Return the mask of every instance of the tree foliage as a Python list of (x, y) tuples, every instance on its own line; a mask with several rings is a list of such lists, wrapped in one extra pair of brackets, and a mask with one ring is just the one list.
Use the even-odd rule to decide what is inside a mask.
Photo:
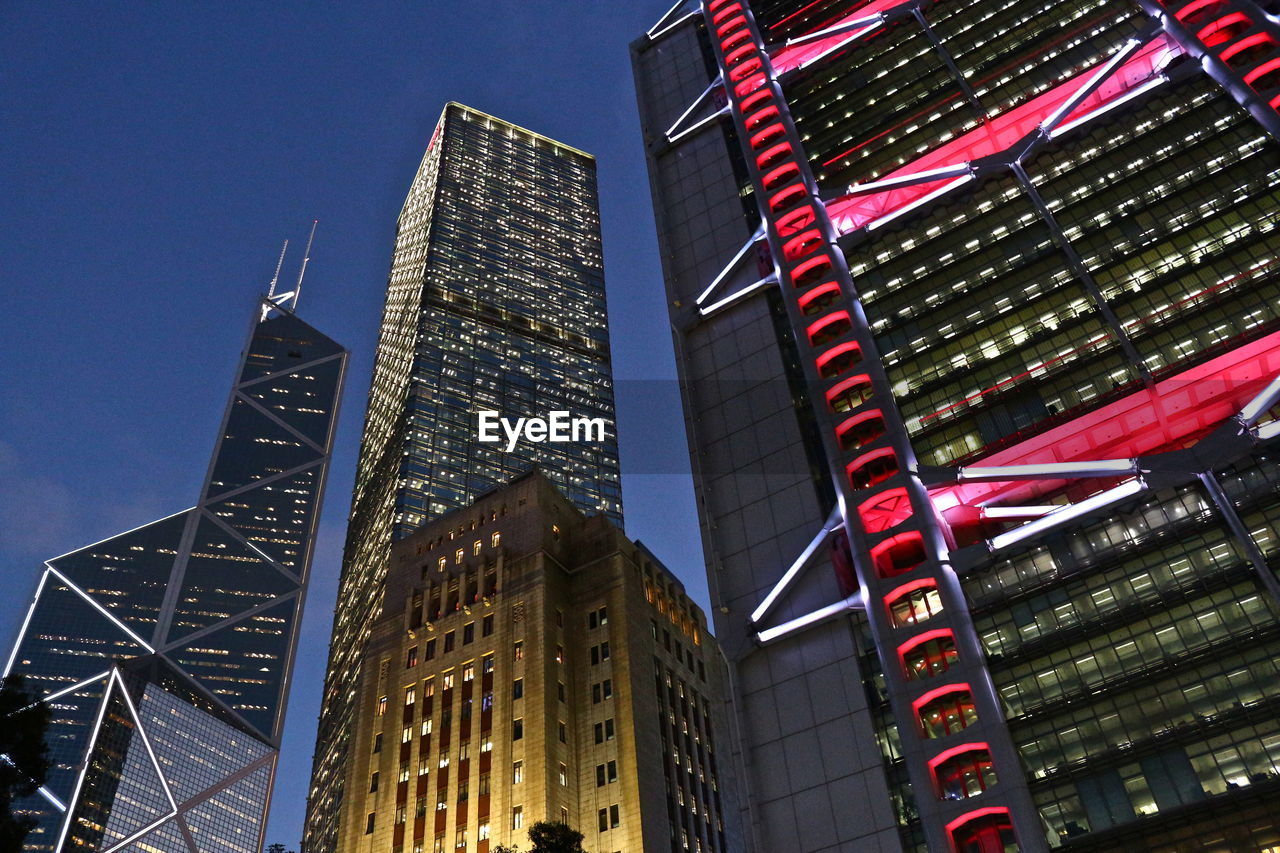
[[(528, 834), (532, 847), (527, 853), (586, 853), (582, 846), (583, 834), (560, 822), (540, 821), (530, 827)], [(491, 853), (521, 853), (519, 846), (511, 847), (500, 845), (493, 849)]]
[(26, 688), (22, 676), (13, 673), (0, 684), (0, 850), (17, 850), (35, 823), (34, 819), (13, 814), (14, 799), (34, 795), (45, 782), (49, 768), (49, 762), (45, 737), (50, 718), (50, 709)]

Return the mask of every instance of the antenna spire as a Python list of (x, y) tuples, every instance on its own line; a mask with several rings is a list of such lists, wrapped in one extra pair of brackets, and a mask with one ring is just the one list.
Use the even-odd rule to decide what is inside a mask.
[(264, 321), (272, 308), (294, 312), (309, 259), (318, 220), (313, 220), (312, 226), (304, 254), (296, 285), (293, 290), (277, 294), (276, 289), (281, 269), (289, 240), (285, 240), (269, 289), (263, 309)]
[(285, 238), (282, 248), (274, 273), (269, 286), (267, 297), (269, 299), (274, 296), (276, 287), (284, 258), (286, 253), (289, 241)]
[(295, 289), (292, 295), (293, 299), (293, 306), (296, 311), (296, 305), (300, 292), (303, 280), (310, 257), (310, 253), (316, 229), (319, 219), (313, 220), (312, 226), (308, 240)]

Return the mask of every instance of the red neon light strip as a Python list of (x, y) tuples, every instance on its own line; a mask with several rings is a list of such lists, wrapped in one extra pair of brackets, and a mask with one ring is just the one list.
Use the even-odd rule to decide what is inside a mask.
[(1180, 21), (1185, 21), (1187, 17), (1204, 8), (1221, 4), (1224, 0), (1196, 0), (1184, 6), (1175, 13), (1175, 17)]
[(770, 26), (771, 30), (777, 29), (788, 21), (802, 14), (823, 1), (824, 0), (814, 0), (799, 10), (788, 15), (777, 22)]
[[(1160, 382), (1151, 389), (1143, 389), (1029, 439), (976, 461), (973, 465), (992, 466), (1116, 458), (1132, 458), (1182, 446), (1190, 438), (1206, 432), (1234, 415), (1280, 371), (1280, 332), (1276, 332)], [(996, 502), (1026, 503), (1067, 483), (1063, 480), (969, 483), (935, 490), (930, 494), (937, 509), (943, 512), (964, 506), (980, 506)]]
[(940, 765), (949, 759), (968, 752), (983, 751), (990, 754), (990, 746), (985, 742), (974, 742), (958, 745), (946, 750), (939, 754), (929, 761), (929, 765), (935, 772)]
[(1035, 374), (1046, 370), (1102, 343), (1111, 339), (1110, 333), (1104, 333), (1068, 351), (1025, 370), (1020, 373), (1002, 380), (987, 388), (965, 397), (921, 418), (922, 424), (997, 391), (1008, 385), (1018, 382)]
[[(1095, 65), (1027, 102), (992, 119), (985, 124), (949, 141), (881, 178), (902, 177), (946, 166), (968, 162), (1002, 152), (1031, 133), (1083, 87), (1098, 70)], [(1154, 79), (1170, 58), (1181, 50), (1162, 34), (1149, 42), (1123, 63), (1090, 95), (1060, 121), (1062, 125), (1085, 118), (1133, 89)], [(943, 179), (866, 194), (850, 194), (828, 204), (828, 211), (839, 234), (848, 233), (902, 209), (940, 188), (953, 178)]]
[(1010, 818), (1008, 809), (1000, 807), (987, 807), (965, 813), (946, 825), (946, 829), (950, 834), (972, 821), (984, 817), (998, 815), (1003, 815), (1006, 819)]
[[(1102, 335), (1051, 359), (1047, 360), (1005, 379), (921, 418), (922, 423), (942, 416), (958, 408), (1050, 368), (1108, 339), (1110, 335)], [(1176, 315), (1182, 306), (1198, 301), (1253, 275), (1262, 270), (1275, 266), (1278, 261), (1274, 259), (1232, 276), (1217, 284), (1188, 295), (1174, 303), (1146, 316), (1128, 321), (1123, 324), (1126, 332), (1131, 333), (1146, 325), (1159, 322)]]
[[(880, 25), (873, 23), (864, 28), (836, 34), (800, 44), (783, 46), (771, 59), (775, 73), (781, 75), (808, 64), (858, 38)], [(820, 31), (862, 18), (867, 18), (902, 4), (906, 0), (875, 0), (854, 12), (843, 15), (832, 23), (824, 25), (815, 31)]]
[(929, 691), (918, 698), (912, 703), (917, 715), (922, 708), (930, 702), (936, 699), (951, 693), (967, 693), (972, 695), (972, 688), (968, 683), (961, 682), (941, 686)]
[(1256, 34), (1246, 37), (1224, 49), (1219, 55), (1223, 61), (1227, 61), (1238, 54), (1250, 48), (1262, 45), (1269, 45), (1274, 46), (1275, 43), (1268, 33), (1256, 33)]
[(1280, 56), (1265, 62), (1244, 75), (1244, 79), (1247, 84), (1251, 85), (1261, 77), (1272, 71), (1280, 68)]

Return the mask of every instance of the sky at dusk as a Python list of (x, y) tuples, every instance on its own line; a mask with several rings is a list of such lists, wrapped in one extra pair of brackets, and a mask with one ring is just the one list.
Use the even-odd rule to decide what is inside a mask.
[(602, 0), (343, 3), (17, 2), (0, 6), (0, 196), (5, 218), (0, 234), (0, 345), (6, 372), (0, 387), (0, 563), (7, 590), (0, 598), (0, 638), (7, 654), (35, 587), (41, 561), (193, 505), (198, 493), (257, 295), (269, 282), (283, 238), (292, 240), (285, 275), (295, 275), (311, 219), (320, 221), (298, 313), (352, 352), (267, 839), (296, 847), (300, 834), (347, 511), (397, 213), (444, 103), (454, 99), (588, 151), (598, 159), (627, 526), (678, 574), (705, 608), (705, 581), (627, 46), (665, 12), (668, 2), (626, 4)]

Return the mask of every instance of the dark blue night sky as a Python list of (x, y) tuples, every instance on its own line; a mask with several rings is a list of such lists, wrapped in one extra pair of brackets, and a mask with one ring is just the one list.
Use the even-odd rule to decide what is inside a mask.
[(267, 840), (295, 846), (299, 839), (344, 527), (396, 216), (443, 103), (455, 99), (593, 153), (598, 156), (628, 530), (669, 563), (706, 607), (705, 586), (627, 46), (662, 15), (669, 3), (566, 2), (210, 3), (12, 2), (0, 9), (0, 198), (5, 214), (0, 239), (0, 337), (6, 369), (0, 399), (0, 565), (9, 584), (0, 605), (0, 638), (6, 654), (34, 588), (41, 560), (190, 506), (197, 496), (256, 295), (269, 281), (282, 239), (292, 240), (285, 273), (295, 275), (310, 221), (321, 220), (299, 313), (353, 351)]

